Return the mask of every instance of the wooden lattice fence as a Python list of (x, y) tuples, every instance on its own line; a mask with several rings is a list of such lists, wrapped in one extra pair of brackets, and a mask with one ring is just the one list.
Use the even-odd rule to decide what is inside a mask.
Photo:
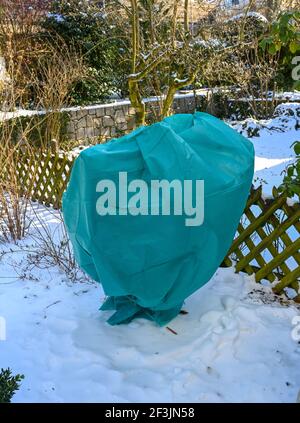
[(43, 152), (39, 151), (32, 151), (29, 153), (16, 153), (16, 159), (17, 177), (21, 186), (28, 195), (28, 192), (33, 201), (37, 201), (48, 206), (52, 206), (57, 209), (61, 207), (62, 195), (67, 185), (74, 160), (75, 159), (66, 154), (62, 153), (53, 153), (50, 151)]
[[(264, 199), (261, 188), (252, 191), (249, 197), (248, 202), (238, 228), (236, 236), (223, 264), (227, 266), (235, 265), (236, 272), (244, 271), (250, 275), (254, 273), (257, 282), (266, 279), (274, 283), (274, 292), (279, 293), (287, 287), (292, 287), (299, 293), (300, 277), (300, 204), (288, 205), (286, 195), (279, 195), (274, 188), (273, 199)], [(37, 152), (28, 154), (22, 153), (17, 157), (17, 176), (24, 190), (29, 190), (32, 199), (57, 208), (61, 207), (62, 194), (66, 187), (74, 160), (75, 159), (66, 154), (53, 153), (49, 152)], [(297, 299), (300, 301), (300, 294)]]
[[(229, 266), (234, 264), (237, 272), (241, 271), (246, 272), (250, 275), (255, 273), (255, 279), (258, 282), (265, 278), (274, 284), (273, 291), (280, 294), (284, 288), (289, 287), (294, 288), (298, 293), (300, 280), (300, 203), (288, 205), (286, 196), (283, 194), (279, 195), (275, 188), (273, 191), (273, 198), (268, 199), (264, 199), (262, 193), (262, 187), (252, 191), (250, 195), (242, 218), (238, 227), (236, 236), (229, 251), (224, 263)], [(296, 299), (299, 300), (300, 296)]]

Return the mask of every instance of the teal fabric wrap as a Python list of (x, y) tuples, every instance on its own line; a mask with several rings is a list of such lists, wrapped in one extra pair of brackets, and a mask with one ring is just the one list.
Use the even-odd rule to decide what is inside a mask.
[[(108, 298), (100, 309), (116, 311), (107, 322), (111, 324), (128, 323), (135, 317), (145, 317), (163, 326), (178, 314), (185, 299), (208, 282), (224, 258), (231, 244), (246, 203), (253, 177), (254, 151), (252, 143), (215, 117), (204, 113), (175, 115), (153, 125), (139, 128), (127, 135), (104, 144), (94, 146), (82, 151), (74, 163), (69, 184), (63, 198), (63, 211), (64, 219), (74, 250), (77, 262), (93, 279), (100, 282)], [(204, 180), (205, 187), (204, 200), (204, 223), (199, 226), (185, 226), (186, 215), (110, 215), (100, 216), (96, 210), (96, 203), (100, 193), (95, 191), (99, 180), (110, 179), (118, 185), (119, 172), (128, 172), (128, 182), (139, 178), (150, 186), (151, 180)]]

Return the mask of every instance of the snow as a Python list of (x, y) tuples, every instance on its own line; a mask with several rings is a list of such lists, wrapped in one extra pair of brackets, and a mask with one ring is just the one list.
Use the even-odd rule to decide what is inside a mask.
[(7, 74), (6, 67), (5, 58), (2, 56), (0, 56), (0, 83), (3, 84), (8, 83), (10, 79), (9, 80), (9, 75)]
[[(300, 103), (287, 103), (278, 106), (275, 110), (274, 118), (268, 120), (260, 121), (250, 118), (240, 122), (228, 122), (232, 127), (250, 139), (254, 146), (255, 150), (255, 172), (254, 185), (257, 186), (263, 183), (263, 190), (265, 195), (271, 195), (273, 186), (277, 186), (282, 183), (283, 173), (287, 166), (294, 161), (295, 156), (292, 145), (295, 141), (299, 140), (300, 107)], [(249, 135), (255, 134), (249, 138)]]
[(297, 91), (289, 92), (276, 93), (275, 98), (278, 99), (287, 99), (291, 101), (300, 101), (300, 92), (296, 90)]
[[(92, 110), (102, 109), (106, 107), (117, 106), (130, 106), (131, 104), (130, 99), (113, 99), (109, 102), (101, 104), (97, 104), (86, 106), (82, 106), (64, 107), (59, 110), (62, 112), (71, 112), (85, 110), (87, 111)], [(51, 110), (35, 110), (21, 109), (17, 109), (13, 111), (0, 111), (0, 122), (6, 120), (27, 116), (42, 115), (46, 113), (51, 112)], [(184, 93), (179, 92), (175, 94), (174, 99), (187, 98), (194, 97), (195, 93), (200, 96), (207, 96), (207, 89), (200, 89), (195, 91), (184, 92)], [(154, 96), (142, 99), (145, 103), (150, 102), (155, 102), (159, 101), (166, 96)]]
[(278, 186), (282, 183), (283, 177), (282, 173), (290, 163), (292, 163), (295, 158), (291, 144), (299, 138), (299, 133), (295, 130), (284, 133), (270, 133), (264, 130), (260, 137), (250, 138), (255, 148), (255, 174), (254, 185), (257, 186), (263, 183), (263, 190), (265, 194), (271, 194), (273, 186)]
[(188, 44), (191, 46), (197, 46), (205, 48), (215, 48), (226, 47), (226, 43), (223, 42), (217, 39), (209, 38), (211, 39), (206, 40), (198, 38), (196, 38)]
[(65, 21), (65, 19), (63, 15), (55, 13), (50, 13), (49, 11), (46, 15), (48, 19), (49, 18), (55, 20), (56, 22), (61, 23)]
[[(0, 315), (6, 319), (6, 341), (0, 341), (0, 367), (11, 367), (14, 373), (23, 373), (25, 377), (20, 389), (13, 398), (14, 402), (233, 402), (300, 402), (300, 344), (292, 337), (293, 319), (300, 314), (300, 306), (283, 296), (274, 296), (269, 283), (256, 284), (253, 277), (234, 273), (234, 268), (218, 269), (210, 282), (189, 298), (183, 307), (189, 314), (180, 315), (168, 325), (175, 333), (142, 319), (137, 319), (128, 325), (112, 327), (105, 322), (111, 313), (97, 311), (105, 296), (101, 286), (88, 279), (77, 269), (67, 275), (55, 265), (47, 266), (36, 258), (41, 256), (41, 250), (36, 241), (37, 230), (43, 230), (42, 221), (58, 245), (62, 239), (61, 222), (58, 212), (34, 204), (31, 216), (34, 220), (25, 239), (15, 244), (0, 244)], [(271, 196), (272, 186), (281, 183), (281, 172), (292, 159), (291, 144), (300, 137), (297, 129), (297, 106), (287, 107), (278, 110), (274, 118), (266, 121), (229, 122), (232, 126), (246, 135), (246, 128), (258, 129), (259, 136), (249, 137), (255, 148), (255, 185), (264, 180), (264, 197)], [(287, 294), (291, 299), (296, 292), (287, 288)]]
[(37, 115), (42, 115), (46, 113), (45, 111), (28, 110), (24, 109), (17, 109), (19, 110), (11, 111), (0, 111), (0, 122), (3, 121), (20, 117), (27, 117)]
[(268, 19), (267, 21), (266, 17), (259, 13), (251, 11), (246, 12), (248, 13), (242, 13), (235, 15), (227, 20), (227, 22), (229, 22), (247, 18), (249, 17), (253, 17), (262, 22), (268, 24)]
[[(105, 322), (110, 312), (99, 312), (98, 308), (104, 296), (101, 286), (92, 282), (70, 283), (54, 266), (48, 271), (35, 269), (30, 273), (35, 280), (21, 280), (16, 276), (16, 267), (19, 262), (18, 270), (26, 266), (25, 253), (16, 252), (13, 256), (16, 261), (14, 266), (10, 256), (4, 256), (1, 263), (0, 309), (7, 322), (7, 340), (0, 343), (0, 367), (9, 367), (25, 375), (21, 388), (14, 397), (15, 402), (227, 402), (296, 402), (300, 378), (300, 353), (299, 344), (291, 338), (292, 319), (300, 313), (296, 306), (283, 299), (281, 305), (268, 288), (256, 284), (251, 277), (234, 274), (233, 269), (219, 269), (208, 284), (188, 299), (184, 307), (188, 314), (179, 316), (169, 324), (177, 335), (146, 320), (138, 319), (128, 325), (112, 327)], [(53, 226), (58, 224), (52, 214), (47, 218), (44, 211), (44, 217)]]

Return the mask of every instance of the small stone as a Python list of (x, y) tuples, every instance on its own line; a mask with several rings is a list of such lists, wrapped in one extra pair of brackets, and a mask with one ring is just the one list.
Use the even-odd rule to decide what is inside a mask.
[(83, 128), (85, 128), (87, 126), (87, 122), (85, 117), (81, 118), (81, 119), (77, 121), (77, 127), (78, 129)]
[(126, 121), (125, 116), (120, 117), (122, 116), (115, 118), (115, 123), (118, 124), (122, 124), (126, 123)]
[(112, 118), (110, 117), (112, 116), (104, 116), (102, 120), (102, 123), (104, 127), (112, 127), (114, 124), (114, 122)]
[(115, 113), (115, 121), (121, 123), (119, 122), (123, 122), (127, 121), (125, 119), (125, 115), (123, 111), (121, 110), (117, 110)]
[(129, 130), (133, 130), (135, 128), (136, 124), (136, 122), (135, 117), (131, 116), (128, 118), (127, 119), (127, 129)]
[(115, 112), (115, 110), (113, 106), (106, 106), (104, 110), (105, 111), (105, 115), (108, 116), (113, 116)]
[(94, 117), (90, 115), (87, 115), (86, 120), (86, 124), (87, 128), (92, 127), (94, 127)]
[(85, 137), (88, 138), (93, 138), (95, 135), (94, 128), (92, 127), (87, 127), (85, 133)]
[(108, 127), (103, 127), (101, 128), (100, 129), (100, 135), (103, 136), (110, 136), (110, 128)]
[(95, 116), (96, 114), (96, 110), (94, 108), (90, 108), (89, 110), (88, 108), (88, 114), (92, 116)]
[(105, 111), (103, 107), (99, 108), (97, 108), (96, 111), (96, 116), (99, 117), (103, 117), (105, 113), (104, 113)]
[(116, 123), (116, 126), (117, 130), (121, 131), (125, 131), (127, 129), (127, 125), (125, 121), (125, 123), (123, 122), (119, 123)]
[(99, 127), (95, 127), (94, 130), (94, 136), (97, 137), (101, 135), (102, 135), (101, 132), (101, 128)]
[(76, 116), (78, 120), (79, 120), (86, 117), (88, 113), (87, 112), (85, 109), (80, 109), (82, 110), (78, 110), (76, 113)]
[(135, 115), (136, 113), (135, 109), (133, 107), (129, 107), (128, 113), (130, 114), (128, 115)]
[(75, 129), (75, 125), (74, 122), (71, 121), (69, 122), (68, 123), (66, 130), (67, 133), (74, 133), (76, 128)]
[(78, 128), (76, 135), (76, 139), (79, 140), (81, 140), (85, 138), (85, 128)]

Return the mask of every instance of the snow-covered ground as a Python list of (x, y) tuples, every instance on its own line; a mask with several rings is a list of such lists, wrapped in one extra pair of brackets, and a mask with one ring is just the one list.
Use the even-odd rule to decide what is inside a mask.
[(265, 129), (259, 138), (251, 138), (254, 145), (256, 154), (255, 159), (255, 174), (254, 185), (258, 186), (258, 185), (263, 184), (263, 190), (265, 194), (271, 194), (273, 186), (277, 186), (282, 183), (283, 173), (289, 163), (294, 160), (295, 155), (290, 145), (295, 141), (300, 139), (299, 135), (299, 131), (294, 130), (284, 133), (276, 133), (272, 132), (270, 133)]
[[(0, 341), (0, 367), (11, 367), (14, 373), (22, 373), (26, 376), (13, 400), (17, 402), (162, 402), (293, 402), (300, 401), (300, 344), (292, 338), (293, 318), (300, 314), (299, 306), (281, 297), (275, 297), (269, 287), (255, 284), (254, 279), (243, 274), (236, 275), (233, 269), (219, 269), (209, 283), (187, 300), (184, 308), (189, 314), (179, 316), (168, 325), (176, 334), (149, 321), (138, 319), (127, 325), (113, 327), (105, 323), (110, 313), (97, 311), (104, 297), (101, 286), (83, 278), (73, 283), (56, 267), (38, 268), (28, 264), (34, 262), (34, 239), (39, 223), (35, 222), (31, 229), (31, 235), (17, 245), (0, 245), (3, 253), (0, 257), (0, 315), (6, 319), (6, 341)], [(281, 182), (280, 174), (292, 156), (290, 146), (298, 137), (299, 132), (292, 125), (283, 132), (270, 129), (274, 122), (264, 122), (259, 137), (252, 137), (256, 152), (256, 179), (266, 180), (265, 189), (270, 192), (273, 185)], [(59, 240), (60, 219), (53, 211), (38, 207), (35, 212)]]
[(292, 337), (292, 319), (300, 313), (295, 306), (279, 303), (267, 288), (257, 285), (251, 277), (234, 274), (233, 269), (219, 269), (208, 285), (189, 298), (184, 306), (188, 314), (179, 316), (168, 325), (177, 332), (177, 336), (165, 328), (159, 328), (149, 321), (138, 319), (128, 325), (112, 327), (106, 323), (108, 312), (98, 312), (99, 305), (104, 298), (101, 286), (93, 283), (68, 283), (55, 267), (49, 271), (35, 270), (26, 276), (32, 280), (16, 280), (16, 267), (23, 257), (16, 251), (14, 259), (16, 263), (12, 265), (12, 255), (3, 258), (0, 287), (0, 309), (7, 322), (7, 340), (0, 343), (0, 362), (2, 367), (11, 367), (14, 371), (26, 374), (21, 389), (14, 397), (14, 401), (87, 402), (157, 402), (161, 401), (176, 402), (229, 402), (233, 401), (252, 402), (295, 402), (300, 388), (300, 346)]
[(283, 173), (286, 168), (295, 158), (295, 154), (291, 146), (296, 141), (300, 141), (300, 103), (287, 103), (277, 107), (273, 118), (265, 121), (256, 121), (253, 119), (247, 119), (241, 122), (230, 122), (231, 126), (237, 130), (245, 136), (249, 136), (255, 148), (255, 169), (254, 186), (263, 185), (263, 192), (267, 195), (271, 195), (273, 186), (277, 186), (281, 184), (283, 177)]

